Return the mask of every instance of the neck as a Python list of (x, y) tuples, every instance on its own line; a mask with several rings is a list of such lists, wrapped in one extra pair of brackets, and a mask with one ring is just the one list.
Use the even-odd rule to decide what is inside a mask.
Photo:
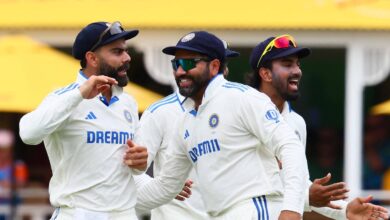
[(204, 95), (206, 87), (205, 87), (201, 89), (197, 94), (192, 97), (190, 97), (194, 100), (195, 104), (195, 110), (198, 110), (198, 108), (202, 103), (202, 102)]
[(284, 111), (283, 110), (285, 100), (272, 88), (274, 87), (260, 86), (259, 89), (259, 91), (264, 93), (268, 96), (270, 97), (271, 101), (275, 104), (279, 111), (280, 112)]

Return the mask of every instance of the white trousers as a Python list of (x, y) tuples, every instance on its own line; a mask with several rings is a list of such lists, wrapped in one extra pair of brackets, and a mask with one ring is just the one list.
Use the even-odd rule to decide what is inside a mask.
[(151, 213), (151, 220), (209, 220), (209, 218), (205, 210), (203, 214), (198, 211), (185, 206), (183, 207), (173, 204), (168, 204), (161, 206), (152, 210)]
[(230, 208), (224, 211), (217, 216), (211, 217), (212, 220), (271, 220), (277, 220), (280, 214), (282, 208), (282, 204), (283, 198), (278, 196), (279, 197), (269, 196), (260, 196), (251, 199), (245, 200), (236, 204)]
[(138, 220), (134, 209), (130, 209), (125, 211), (117, 212), (99, 212), (78, 208), (64, 208), (60, 207), (62, 208), (56, 208), (50, 220)]

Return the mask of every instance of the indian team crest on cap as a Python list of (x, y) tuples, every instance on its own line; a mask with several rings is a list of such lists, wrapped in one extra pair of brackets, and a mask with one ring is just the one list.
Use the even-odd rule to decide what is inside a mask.
[(195, 37), (195, 33), (190, 33), (188, 34), (181, 39), (181, 42), (187, 42), (191, 40)]
[(219, 119), (218, 115), (214, 113), (214, 114), (211, 115), (209, 119), (209, 125), (212, 129), (213, 128), (217, 127), (219, 123)]
[(126, 120), (130, 123), (132, 123), (132, 119), (133, 121), (131, 113), (127, 110), (124, 110), (124, 116)]

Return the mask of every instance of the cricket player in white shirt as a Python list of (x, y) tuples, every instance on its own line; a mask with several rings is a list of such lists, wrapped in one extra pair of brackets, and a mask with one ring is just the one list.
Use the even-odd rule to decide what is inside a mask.
[[(284, 35), (276, 37), (271, 37), (259, 43), (252, 51), (250, 62), (251, 66), (254, 71), (247, 80), (248, 84), (269, 96), (280, 112), (288, 124), (292, 127), (305, 148), (306, 145), (306, 125), (304, 119), (298, 114), (292, 110), (288, 101), (295, 101), (299, 96), (299, 83), (302, 76), (302, 72), (300, 68), (300, 60), (310, 54), (310, 49), (298, 47), (292, 36), (288, 35)], [(307, 172), (307, 194), (305, 204), (305, 211), (315, 211), (327, 217), (338, 220), (353, 219), (375, 219), (378, 217), (388, 219), (387, 210), (382, 207), (368, 203), (373, 197), (357, 198), (348, 204), (345, 200), (341, 200), (346, 198), (345, 194), (348, 190), (344, 187), (345, 183), (336, 183), (328, 185), (322, 185), (330, 181), (330, 174), (323, 178), (316, 180), (312, 183), (309, 178), (309, 174)]]
[[(149, 165), (154, 160), (153, 172), (155, 178), (160, 174), (167, 157), (167, 147), (174, 130), (175, 120), (178, 116), (186, 114), (182, 104), (185, 99), (177, 90), (176, 92), (153, 104), (144, 112), (140, 120), (140, 127), (137, 132), (136, 138), (136, 142), (139, 142), (148, 147), (149, 158), (148, 156)], [(193, 183), (191, 187), (191, 197), (185, 200), (185, 201), (173, 200), (167, 204), (154, 209), (151, 212), (151, 220), (169, 220), (173, 219), (178, 220), (207, 220), (209, 217), (205, 210), (204, 204), (201, 195), (199, 191), (198, 182), (194, 169), (192, 169), (189, 178)], [(227, 48), (227, 43), (224, 42), (226, 57), (236, 57), (240, 54)], [(143, 141), (138, 141), (138, 139), (142, 139)]]
[[(135, 207), (137, 196), (133, 176), (142, 172), (147, 167), (147, 148), (133, 144), (132, 140), (139, 122), (137, 105), (134, 98), (123, 92), (123, 88), (128, 82), (127, 73), (131, 59), (127, 51), (126, 40), (134, 37), (138, 34), (138, 30), (125, 31), (119, 22), (110, 23), (104, 22), (96, 22), (88, 25), (79, 32), (73, 46), (73, 56), (80, 61), (82, 69), (78, 72), (77, 80), (73, 83), (48, 95), (38, 108), (22, 117), (20, 124), (20, 136), (25, 143), (35, 145), (43, 141), (50, 161), (53, 174), (49, 185), (50, 203), (57, 208), (51, 219), (60, 220), (136, 220)], [(130, 146), (131, 158), (128, 164), (130, 168), (121, 161), (128, 145)]]
[[(224, 47), (222, 41), (212, 34), (202, 31), (190, 33), (179, 40), (176, 46), (164, 48), (163, 52), (175, 56), (172, 63), (176, 80), (181, 94), (187, 97), (183, 104), (188, 111), (184, 116), (179, 118), (170, 143), (168, 147), (167, 160), (160, 175), (140, 189), (138, 203), (140, 208), (151, 209), (169, 201), (179, 192), (192, 167), (194, 167), (199, 183), (199, 187), (208, 213), (212, 219), (243, 219), (263, 219), (296, 220), (301, 219), (304, 205), (305, 177), (307, 166), (303, 146), (293, 131), (280, 115), (275, 106), (266, 95), (262, 94), (248, 86), (227, 81), (222, 75), (225, 60)], [(283, 162), (286, 182), (284, 188), (280, 177), (275, 155)], [(272, 152), (272, 157), (266, 158), (260, 154), (261, 149)], [(270, 174), (269, 170), (275, 171)]]

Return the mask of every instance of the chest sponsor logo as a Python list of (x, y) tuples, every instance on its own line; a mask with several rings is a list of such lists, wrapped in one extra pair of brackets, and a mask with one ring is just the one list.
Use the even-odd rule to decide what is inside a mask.
[(133, 139), (134, 137), (134, 133), (131, 133), (123, 131), (87, 131), (87, 138), (86, 143), (89, 144), (126, 144), (127, 140), (129, 139)]
[(212, 140), (207, 140), (199, 143), (195, 146), (189, 151), (189, 155), (191, 159), (194, 163), (197, 162), (198, 158), (205, 155), (218, 152), (220, 151), (220, 147), (217, 139), (210, 139)]

